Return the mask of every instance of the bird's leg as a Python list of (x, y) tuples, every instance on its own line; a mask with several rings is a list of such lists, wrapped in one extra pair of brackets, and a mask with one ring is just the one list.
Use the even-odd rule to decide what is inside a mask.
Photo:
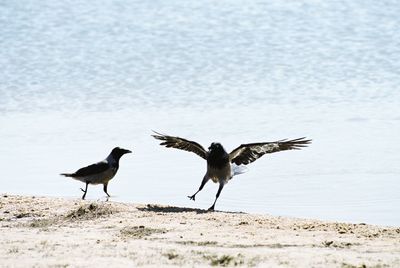
[(217, 193), (216, 196), (215, 200), (213, 204), (208, 210), (210, 211), (214, 211), (214, 208), (217, 200), (224, 186), (224, 182), (220, 182), (219, 188)]
[(84, 200), (87, 192), (89, 182), (86, 182), (86, 186), (84, 191), (82, 188), (80, 188), (84, 193), (83, 197), (82, 195), (82, 200)]
[(204, 186), (207, 182), (209, 179), (210, 178), (206, 175), (205, 175), (197, 192), (191, 196), (188, 196), (188, 198), (194, 201), (195, 201), (195, 198), (196, 194), (202, 190)]
[(108, 182), (107, 182), (103, 184), (103, 189), (105, 193), (106, 193), (109, 198), (110, 196), (107, 191)]

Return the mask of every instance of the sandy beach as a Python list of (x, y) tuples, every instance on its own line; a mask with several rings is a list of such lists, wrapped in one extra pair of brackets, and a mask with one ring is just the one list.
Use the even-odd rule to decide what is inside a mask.
[(99, 201), (85, 201), (74, 199), (27, 196), (18, 196), (3, 194), (0, 198), (0, 216), (1, 236), (0, 257), (2, 267), (85, 267), (182, 266), (189, 267), (212, 266), (287, 267), (400, 267), (400, 228), (374, 226), (366, 224), (351, 224), (253, 214), (222, 212), (208, 212), (203, 210), (148, 204), (133, 204)]

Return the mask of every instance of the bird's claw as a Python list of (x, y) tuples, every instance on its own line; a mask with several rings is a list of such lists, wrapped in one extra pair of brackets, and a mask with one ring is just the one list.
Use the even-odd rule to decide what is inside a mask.
[(214, 211), (214, 206), (215, 205), (211, 206), (208, 210), (209, 211)]
[(195, 201), (195, 195), (191, 195), (193, 196), (188, 196), (189, 199)]

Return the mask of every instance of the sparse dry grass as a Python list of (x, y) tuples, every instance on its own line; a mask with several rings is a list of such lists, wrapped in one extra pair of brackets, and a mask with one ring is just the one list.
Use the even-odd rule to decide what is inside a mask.
[(242, 265), (246, 262), (244, 262), (244, 256), (240, 253), (235, 256), (231, 255), (223, 255), (219, 256), (215, 254), (210, 255), (208, 254), (203, 254), (203, 258), (207, 260), (211, 266), (219, 266), (223, 267), (230, 266), (237, 266)]
[(123, 238), (127, 238), (140, 239), (151, 235), (157, 233), (164, 233), (167, 231), (163, 229), (158, 229), (150, 228), (143, 226), (127, 226), (120, 230), (120, 234)]
[(179, 254), (175, 253), (177, 252), (171, 251), (166, 253), (165, 253), (162, 255), (168, 258), (168, 260), (173, 260), (179, 258)]
[(65, 216), (66, 219), (75, 220), (88, 220), (111, 215), (117, 213), (118, 211), (109, 204), (103, 203), (92, 203), (88, 204), (84, 204), (79, 207), (78, 208), (71, 211)]

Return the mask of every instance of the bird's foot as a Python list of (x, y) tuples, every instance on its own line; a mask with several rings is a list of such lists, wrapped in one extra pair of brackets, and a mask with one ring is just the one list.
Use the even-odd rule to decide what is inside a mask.
[(208, 211), (214, 211), (214, 205), (212, 205), (209, 209), (208, 207)]
[(195, 197), (196, 195), (195, 194), (191, 196), (188, 196), (189, 199), (195, 201)]
[(83, 188), (80, 188), (83, 193), (84, 191), (83, 197), (82, 195), (82, 200), (85, 200), (85, 198), (87, 191), (82, 189)]

